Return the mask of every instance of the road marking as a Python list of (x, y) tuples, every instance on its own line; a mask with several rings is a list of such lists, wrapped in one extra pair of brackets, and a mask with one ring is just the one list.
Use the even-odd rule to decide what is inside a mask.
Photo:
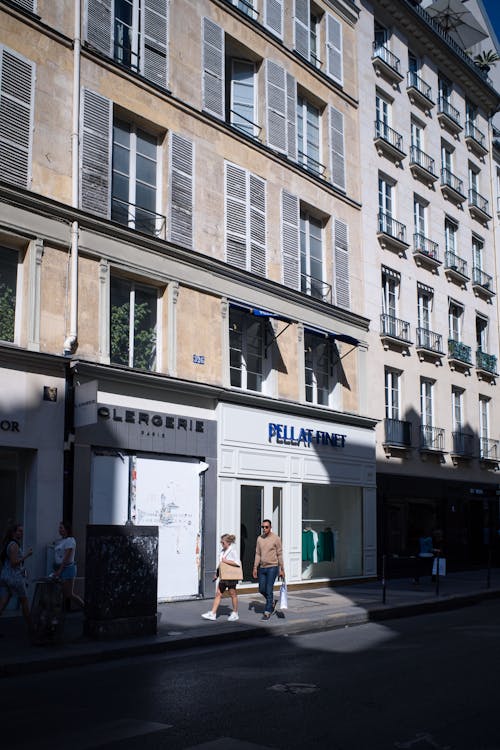
[(192, 746), (184, 750), (272, 750), (268, 746), (264, 746), (251, 743), (233, 738), (224, 737), (198, 745)]
[[(423, 750), (425, 746), (428, 747), (433, 748), (433, 750), (451, 750), (451, 746), (438, 744), (434, 739), (433, 736), (427, 733), (417, 733), (414, 739), (408, 741), (398, 742), (394, 742), (394, 747), (400, 750), (406, 750), (414, 747), (420, 745)], [(425, 745), (421, 744), (425, 742)]]
[[(64, 746), (69, 747), (73, 750), (93, 750), (109, 743), (159, 732), (172, 728), (173, 725), (132, 719), (127, 718), (104, 722), (98, 722), (74, 732), (67, 732), (64, 736)], [(36, 744), (37, 748), (49, 746), (44, 741)], [(57, 737), (50, 742), (50, 747), (57, 746)]]
[(318, 686), (314, 684), (304, 683), (289, 683), (285, 684), (276, 684), (266, 689), (271, 690), (278, 692), (286, 692), (294, 694), (304, 694), (311, 693), (315, 692), (319, 690)]

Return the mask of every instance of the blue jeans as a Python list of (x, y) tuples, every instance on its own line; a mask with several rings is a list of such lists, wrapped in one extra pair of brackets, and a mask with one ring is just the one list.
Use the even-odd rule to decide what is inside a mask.
[(271, 567), (259, 567), (258, 575), (259, 593), (266, 598), (265, 612), (271, 613), (273, 609), (273, 586), (279, 571), (279, 566), (273, 566)]

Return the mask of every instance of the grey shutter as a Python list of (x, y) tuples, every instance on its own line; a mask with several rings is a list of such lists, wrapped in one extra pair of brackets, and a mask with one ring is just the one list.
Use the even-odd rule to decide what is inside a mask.
[(343, 69), (342, 46), (342, 24), (330, 14), (326, 14), (326, 42), (327, 64), (326, 71), (328, 76), (342, 84), (343, 82)]
[(283, 36), (283, 0), (265, 0), (264, 7), (264, 26), (281, 39)]
[(334, 250), (335, 272), (335, 302), (337, 306), (350, 309), (349, 261), (348, 242), (348, 227), (342, 220), (334, 219)]
[(194, 165), (194, 150), (192, 141), (171, 132), (170, 143), (170, 199), (169, 222), (169, 237), (171, 241), (190, 248), (193, 244), (193, 187)]
[(250, 271), (261, 276), (266, 276), (266, 183), (263, 179), (252, 174), (249, 174), (249, 202), (250, 206), (249, 210), (250, 218)]
[(230, 264), (242, 269), (246, 269), (247, 245), (247, 174), (245, 170), (227, 162), (225, 168), (225, 199), (226, 229), (226, 261)]
[(141, 35), (141, 72), (146, 79), (166, 89), (168, 80), (168, 22), (169, 0), (144, 0), (142, 8), (143, 33)]
[(88, 43), (104, 54), (111, 57), (114, 57), (113, 42), (113, 0), (86, 0), (85, 24), (86, 26), (86, 39)]
[(338, 110), (330, 105), (329, 110), (330, 151), (330, 157), (331, 161), (330, 168), (332, 184), (344, 191), (346, 186), (345, 173), (344, 119), (343, 114)]
[(225, 120), (224, 79), (224, 30), (208, 18), (203, 18), (203, 109), (220, 119)]
[(107, 218), (110, 217), (111, 166), (112, 108), (111, 101), (92, 91), (83, 89), (82, 96), (81, 185), (80, 208)]
[(31, 170), (35, 69), (34, 63), (9, 50), (0, 47), (0, 178), (23, 188), (31, 187)]
[(267, 144), (272, 148), (283, 153), (287, 153), (287, 122), (286, 111), (287, 107), (286, 86), (286, 77), (285, 70), (279, 65), (267, 59), (266, 64), (266, 95), (267, 117)]
[(282, 273), (283, 283), (286, 287), (298, 290), (300, 287), (300, 209), (298, 197), (291, 194), (284, 190), (282, 192)]
[(288, 73), (286, 74), (287, 112), (287, 155), (291, 160), (296, 161), (297, 159), (297, 133), (296, 118), (297, 102), (296, 83), (294, 77)]
[(309, 35), (310, 17), (310, 5), (309, 0), (295, 0), (294, 29), (294, 46), (296, 51), (308, 61), (310, 57), (310, 39)]
[(15, 3), (14, 4), (19, 6), (25, 10), (35, 14), (36, 10), (36, 0), (10, 0)]

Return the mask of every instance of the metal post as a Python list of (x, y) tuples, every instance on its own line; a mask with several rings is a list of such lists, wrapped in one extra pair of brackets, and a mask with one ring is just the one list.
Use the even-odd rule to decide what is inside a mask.
[(385, 604), (386, 602), (386, 556), (384, 553), (382, 560), (382, 603)]
[[(492, 559), (492, 555), (491, 542), (488, 551), (488, 555), (487, 576), (487, 589), (489, 589), (491, 585), (491, 573)], [(491, 529), (490, 531), (490, 536), (491, 534)]]
[(439, 594), (439, 589), (440, 577), (439, 573), (440, 565), (439, 566), (440, 560), (440, 554), (438, 553), (439, 554), (435, 557), (436, 565), (436, 573), (435, 577), (436, 581), (436, 596), (440, 595)]

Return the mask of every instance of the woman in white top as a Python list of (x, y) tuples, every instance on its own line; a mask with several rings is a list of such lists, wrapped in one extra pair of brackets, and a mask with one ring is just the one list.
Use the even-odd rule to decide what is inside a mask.
[(61, 521), (59, 525), (59, 530), (60, 538), (54, 542), (54, 576), (60, 580), (63, 588), (63, 594), (69, 610), (73, 599), (79, 606), (83, 608), (84, 604), (83, 600), (74, 592), (74, 582), (77, 574), (77, 570), (75, 561), (76, 541), (72, 534), (71, 525), (65, 521)]
[[(220, 604), (222, 595), (227, 589), (231, 597), (233, 609), (232, 613), (228, 616), (228, 621), (236, 621), (239, 619), (238, 612), (238, 601), (236, 588), (237, 584), (237, 580), (226, 580), (219, 578), (213, 605), (212, 610), (201, 615), (203, 619), (215, 620), (217, 611)], [(219, 563), (223, 561), (229, 565), (235, 567), (241, 567), (241, 562), (238, 555), (235, 543), (236, 539), (235, 535), (225, 534), (221, 538), (222, 549), (220, 554)]]

